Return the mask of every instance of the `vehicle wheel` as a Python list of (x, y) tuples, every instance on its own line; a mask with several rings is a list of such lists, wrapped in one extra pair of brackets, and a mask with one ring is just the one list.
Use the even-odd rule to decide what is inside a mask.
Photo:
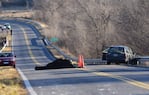
[(111, 63), (112, 62), (107, 62), (107, 65), (110, 65)]
[(131, 63), (129, 64), (134, 65), (140, 64), (138, 63), (140, 62), (136, 59), (131, 60)]
[(140, 63), (140, 61), (138, 59), (136, 62), (136, 65), (139, 65)]
[(15, 64), (14, 66), (13, 64), (13, 68), (16, 68)]
[(130, 64), (130, 61), (128, 61), (124, 63), (128, 64), (126, 65)]
[(120, 65), (120, 63), (115, 63), (116, 65)]
[(11, 36), (12, 34), (12, 30), (10, 30)]

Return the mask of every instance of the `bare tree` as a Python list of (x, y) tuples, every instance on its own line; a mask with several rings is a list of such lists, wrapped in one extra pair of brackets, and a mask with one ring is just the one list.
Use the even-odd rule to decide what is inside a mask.
[(127, 45), (131, 47), (137, 52), (140, 54), (142, 53), (147, 55), (146, 51), (148, 46), (149, 35), (148, 37), (149, 31), (148, 33), (149, 27), (148, 29), (149, 21), (149, 1), (147, 0), (44, 0), (44, 2), (40, 0), (34, 0), (35, 4), (36, 11), (37, 13), (34, 18), (44, 22), (49, 26), (49, 28), (45, 35), (50, 38), (51, 37), (55, 37), (59, 38), (59, 40), (56, 44), (63, 48), (65, 48), (75, 55), (82, 54), (90, 58), (100, 57), (102, 53), (100, 52), (108, 46), (113, 45), (117, 45), (121, 44), (123, 45)]

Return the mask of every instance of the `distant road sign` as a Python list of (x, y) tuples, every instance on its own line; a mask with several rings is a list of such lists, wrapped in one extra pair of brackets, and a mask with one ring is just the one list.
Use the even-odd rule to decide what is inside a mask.
[(59, 39), (55, 37), (53, 37), (49, 40), (52, 42), (57, 42)]

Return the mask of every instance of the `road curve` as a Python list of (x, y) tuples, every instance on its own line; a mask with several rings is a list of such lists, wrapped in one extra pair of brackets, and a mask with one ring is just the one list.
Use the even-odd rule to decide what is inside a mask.
[(33, 93), (29, 90), (29, 95), (149, 95), (149, 69), (147, 68), (132, 67), (115, 65), (98, 65), (86, 66), (86, 68), (82, 69), (73, 68), (67, 69), (59, 69), (49, 70), (35, 71), (34, 68), (37, 65), (44, 65), (54, 60), (54, 58), (46, 49), (43, 42), (39, 38), (40, 35), (38, 31), (33, 26), (26, 23), (10, 20), (9, 21), (5, 20), (6, 21), (0, 21), (3, 23), (8, 22), (12, 24), (13, 30), (13, 44), (12, 46), (15, 53), (17, 57), (17, 67), (25, 76), (28, 80), (29, 86), (31, 86)]

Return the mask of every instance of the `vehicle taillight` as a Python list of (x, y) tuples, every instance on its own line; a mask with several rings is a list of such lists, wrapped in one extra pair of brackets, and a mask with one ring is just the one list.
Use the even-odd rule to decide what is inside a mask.
[(15, 58), (11, 58), (10, 61), (15, 61)]

